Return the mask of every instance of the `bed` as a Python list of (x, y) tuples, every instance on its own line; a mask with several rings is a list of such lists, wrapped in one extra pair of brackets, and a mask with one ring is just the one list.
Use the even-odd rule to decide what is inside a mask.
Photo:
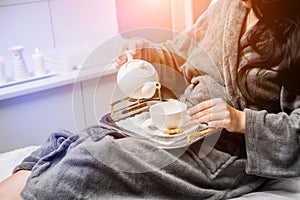
[[(296, 200), (300, 199), (300, 177), (295, 178), (280, 180), (276, 180), (272, 181), (266, 185), (259, 191), (247, 194), (237, 198), (233, 198), (232, 200), (248, 200), (246, 199), (255, 200)], [(40, 146), (28, 146), (26, 147), (17, 149), (7, 152), (0, 154), (0, 182), (9, 176), (10, 176), (13, 169), (17, 164), (21, 162), (23, 158), (39, 147)]]

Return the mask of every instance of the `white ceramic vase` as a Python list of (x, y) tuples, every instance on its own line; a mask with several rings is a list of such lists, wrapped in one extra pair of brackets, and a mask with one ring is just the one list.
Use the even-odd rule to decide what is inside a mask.
[(14, 47), (10, 47), (8, 50), (12, 52), (12, 61), (13, 79), (15, 81), (17, 81), (25, 79), (29, 77), (29, 73), (24, 59), (23, 56), (23, 51), (24, 47), (22, 46), (12, 46)]

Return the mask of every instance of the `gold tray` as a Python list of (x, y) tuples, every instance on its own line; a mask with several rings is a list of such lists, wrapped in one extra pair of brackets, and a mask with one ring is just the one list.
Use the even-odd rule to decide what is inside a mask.
[[(187, 133), (184, 139), (175, 142), (171, 144), (163, 144), (159, 142), (152, 140), (142, 135), (129, 130), (123, 127), (117, 125), (119, 121), (133, 117), (144, 112), (148, 112), (151, 106), (162, 101), (166, 101), (169, 99), (163, 100), (160, 98), (145, 99), (141, 100), (136, 100), (128, 98), (124, 98), (112, 103), (110, 106), (110, 112), (102, 117), (100, 121), (100, 125), (105, 126), (103, 127), (112, 129), (116, 131), (115, 137), (133, 137), (138, 138), (144, 140), (164, 149), (168, 149), (185, 148), (194, 143), (214, 133), (218, 132), (218, 129), (202, 125), (199, 125), (194, 131)], [(127, 102), (125, 107), (117, 110), (115, 107), (118, 104), (122, 103)]]

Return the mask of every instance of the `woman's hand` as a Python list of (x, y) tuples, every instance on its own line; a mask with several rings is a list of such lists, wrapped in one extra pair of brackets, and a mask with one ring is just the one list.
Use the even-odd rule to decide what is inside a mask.
[(131, 56), (135, 59), (141, 59), (142, 57), (142, 51), (144, 47), (144, 42), (140, 39), (133, 39), (131, 40), (126, 40), (122, 46), (121, 44), (121, 47), (119, 51), (119, 55), (116, 62), (116, 68), (118, 68), (118, 69), (129, 60), (127, 58), (127, 53), (125, 52), (129, 52)]
[(200, 123), (206, 123), (211, 127), (222, 127), (226, 129), (227, 131), (232, 132), (236, 132), (245, 133), (245, 113), (234, 108), (228, 105), (224, 100), (220, 98), (215, 98), (217, 99), (213, 99), (205, 101), (204, 101), (193, 107), (189, 109), (189, 113), (191, 117), (192, 120), (196, 120)]

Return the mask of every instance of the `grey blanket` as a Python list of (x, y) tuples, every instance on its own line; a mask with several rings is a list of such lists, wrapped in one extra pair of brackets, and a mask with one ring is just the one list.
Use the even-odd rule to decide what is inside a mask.
[[(187, 149), (179, 149), (167, 151), (156, 147), (146, 142), (133, 138), (115, 139), (109, 135), (114, 132), (98, 126), (88, 128), (79, 135), (74, 135), (64, 131), (55, 133), (50, 136), (46, 144), (34, 152), (19, 165), (15, 170), (24, 169), (32, 169), (32, 173), (22, 193), (22, 197), (29, 200), (38, 199), (161, 199), (222, 199), (237, 196), (251, 191), (261, 185), (264, 180), (256, 177), (247, 175), (244, 170), (245, 164), (241, 151), (231, 147), (236, 143), (243, 144), (243, 137), (234, 137), (230, 134), (221, 136), (223, 139), (218, 142), (214, 149), (205, 156), (200, 155), (201, 143), (195, 144)], [(207, 143), (205, 148), (210, 148)], [(223, 153), (225, 148), (228, 153)]]

